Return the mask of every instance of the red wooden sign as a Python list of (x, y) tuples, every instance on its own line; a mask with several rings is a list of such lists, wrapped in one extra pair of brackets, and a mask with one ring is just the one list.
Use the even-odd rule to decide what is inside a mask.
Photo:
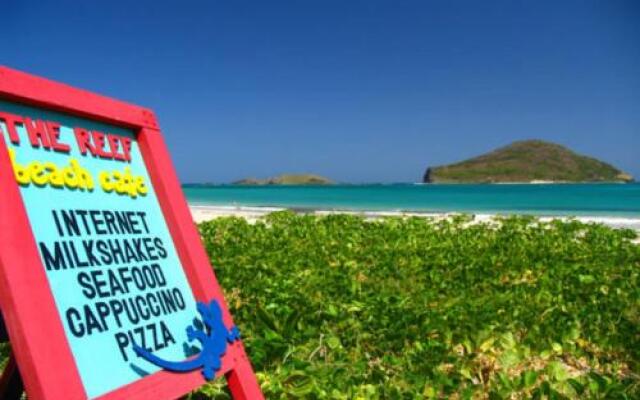
[[(255, 377), (194, 224), (154, 114), (149, 110), (0, 66), (0, 306), (13, 353), (0, 381), (0, 398), (10, 392), (9, 386), (15, 386), (17, 366), (29, 399), (173, 399), (204, 385), (208, 378), (225, 376), (234, 399), (263, 399)], [(184, 326), (185, 333), (175, 328), (196, 309), (191, 300), (201, 303), (198, 310), (205, 325)], [(165, 360), (177, 347), (197, 344), (183, 359)], [(123, 245), (125, 250), (112, 249), (95, 256), (93, 247)], [(140, 253), (139, 257), (132, 249), (127, 260), (117, 260), (133, 242)], [(138, 318), (123, 322), (124, 314), (134, 309), (137, 303)], [(209, 347), (218, 356), (195, 361)], [(120, 204), (131, 205), (131, 210), (121, 210)], [(223, 313), (217, 323), (216, 309)], [(77, 256), (83, 247), (85, 256)]]

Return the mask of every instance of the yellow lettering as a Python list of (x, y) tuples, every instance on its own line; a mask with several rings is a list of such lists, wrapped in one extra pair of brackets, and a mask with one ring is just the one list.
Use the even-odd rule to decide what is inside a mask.
[(100, 184), (103, 190), (108, 193), (113, 192), (119, 195), (127, 195), (133, 199), (137, 198), (139, 196), (144, 196), (149, 192), (144, 182), (144, 178), (141, 176), (135, 176), (129, 167), (125, 167), (123, 171), (119, 171), (115, 170), (110, 172), (104, 171), (100, 172), (99, 177)]
[(100, 184), (104, 192), (110, 193), (114, 189), (113, 184), (110, 182), (109, 173), (104, 171), (99, 173), (99, 178)]
[(71, 159), (68, 166), (61, 167), (52, 162), (42, 162), (35, 160), (25, 165), (18, 163), (16, 159), (16, 155), (14, 149), (9, 149), (10, 158), (16, 180), (21, 186), (28, 186), (32, 183), (39, 187), (45, 187), (49, 185), (56, 188), (67, 188), (73, 190), (78, 189), (92, 191), (94, 187), (93, 180), (89, 171), (82, 167), (77, 160)]
[(89, 171), (80, 166), (79, 162), (75, 159), (70, 159), (70, 163), (78, 179), (80, 185), (92, 191), (94, 187), (93, 179)]
[(49, 174), (49, 181), (50, 185), (56, 188), (60, 188), (64, 187), (64, 178), (60, 172), (55, 164), (51, 162), (47, 162), (43, 164), (45, 169)]
[(46, 175), (43, 173), (44, 169), (43, 164), (36, 162), (30, 164), (28, 170), (32, 181), (35, 185), (40, 186), (45, 186), (48, 180)]
[[(23, 186), (28, 186), (32, 183), (40, 188), (48, 186), (73, 190), (84, 190), (93, 191), (95, 186), (93, 177), (89, 170), (82, 167), (79, 161), (73, 158), (69, 160), (69, 164), (65, 166), (59, 166), (52, 162), (42, 162), (34, 160), (24, 166), (16, 160), (16, 155), (13, 149), (8, 149), (16, 181)], [(144, 177), (134, 175), (129, 167), (124, 167), (124, 171), (99, 171), (98, 176), (98, 182), (103, 191), (107, 193), (115, 192), (119, 195), (129, 196), (134, 199), (140, 196), (146, 196), (149, 190), (145, 183)]]
[(144, 196), (148, 193), (148, 189), (146, 186), (142, 177), (137, 177), (136, 179), (135, 186), (139, 194)]
[(16, 180), (20, 185), (29, 186), (30, 182), (29, 174), (26, 168), (19, 164), (15, 159), (15, 153), (13, 149), (9, 149), (9, 153)]

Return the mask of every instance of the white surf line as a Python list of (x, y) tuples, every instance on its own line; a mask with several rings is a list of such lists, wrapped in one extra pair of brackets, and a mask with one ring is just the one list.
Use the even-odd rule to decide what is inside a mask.
[[(351, 215), (359, 215), (370, 219), (399, 216), (404, 217), (419, 217), (441, 219), (463, 214), (474, 215), (474, 223), (493, 222), (497, 217), (504, 217), (518, 214), (497, 214), (446, 212), (423, 212), (394, 210), (390, 211), (368, 210), (348, 210), (298, 209), (297, 212), (318, 215), (346, 214)], [(287, 210), (283, 207), (227, 205), (208, 205), (190, 204), (190, 210), (197, 223), (216, 218), (230, 216), (242, 217), (251, 220), (255, 220), (273, 212)], [(575, 220), (585, 223), (595, 223), (617, 228), (625, 228), (640, 231), (640, 218), (607, 216), (533, 216), (541, 221), (548, 222), (554, 220)]]

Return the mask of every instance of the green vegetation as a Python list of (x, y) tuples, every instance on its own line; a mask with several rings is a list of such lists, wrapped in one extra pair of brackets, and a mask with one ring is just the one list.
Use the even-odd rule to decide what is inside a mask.
[(546, 181), (563, 182), (628, 182), (634, 180), (631, 176), (606, 163), (587, 156), (580, 155), (560, 145), (538, 140), (516, 142), (486, 154), (458, 163), (442, 166), (428, 168), (422, 181), (429, 183), (481, 183)]
[[(532, 218), (511, 217), (498, 224), (469, 224), (468, 216), (439, 222), (416, 218), (367, 221), (359, 217), (344, 215), (321, 217), (275, 213), (253, 225), (240, 218), (222, 218), (198, 226), (265, 393), (268, 399), (407, 399), (440, 398), (476, 399), (527, 398), (640, 398), (640, 246), (631, 242), (636, 236), (635, 232), (573, 222), (542, 223)], [(221, 379), (202, 389), (191, 397), (227, 399)]]
[[(367, 221), (355, 216), (335, 215), (326, 217), (300, 216), (287, 212), (275, 213), (253, 226), (240, 218), (226, 218), (203, 223), (199, 227), (268, 399), (397, 399), (448, 398), (523, 398), (547, 396), (554, 398), (638, 398), (640, 394), (640, 247), (630, 242), (635, 232), (573, 222), (540, 223), (530, 218), (507, 218), (497, 227), (469, 224), (464, 216), (453, 221), (431, 222), (420, 218)], [(220, 381), (203, 389), (201, 394), (225, 398)]]
[(275, 177), (263, 179), (247, 178), (233, 183), (235, 184), (242, 185), (322, 185), (333, 184), (334, 182), (327, 178), (318, 175), (306, 174), (284, 174)]
[(0, 343), (0, 370), (4, 369), (5, 366), (8, 360), (8, 357), (10, 350), (8, 343)]

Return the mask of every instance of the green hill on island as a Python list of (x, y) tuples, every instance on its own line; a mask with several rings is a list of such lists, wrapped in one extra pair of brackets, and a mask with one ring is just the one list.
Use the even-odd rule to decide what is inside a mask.
[(278, 176), (264, 179), (248, 178), (233, 182), (233, 184), (242, 185), (327, 185), (335, 183), (332, 180), (318, 175), (308, 174), (284, 174)]
[(578, 154), (563, 146), (540, 140), (528, 140), (516, 142), (483, 155), (460, 162), (452, 164), (427, 168), (422, 181), (428, 183), (463, 183), (542, 182), (632, 182), (633, 177), (607, 163), (601, 161), (594, 158)]

